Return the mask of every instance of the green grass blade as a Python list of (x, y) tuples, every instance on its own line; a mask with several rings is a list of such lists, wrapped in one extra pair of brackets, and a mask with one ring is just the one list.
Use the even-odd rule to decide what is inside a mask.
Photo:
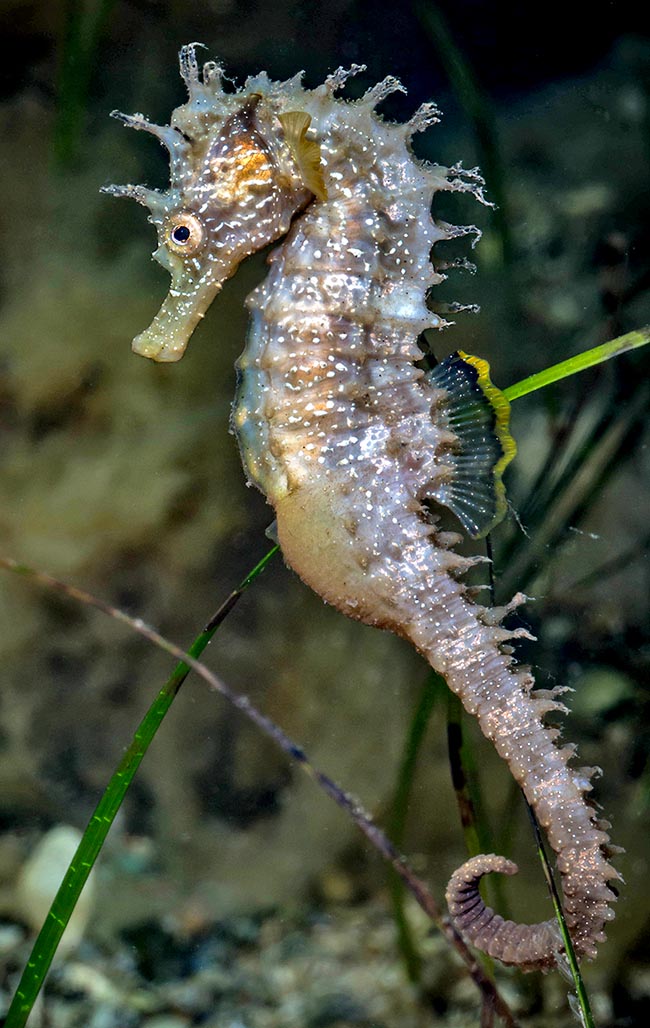
[(563, 943), (569, 973), (575, 987), (577, 1000), (582, 1017), (584, 1028), (595, 1028), (593, 1017), (587, 992), (582, 979), (580, 969), (566, 922), (559, 893), (543, 842), (539, 825), (533, 810), (526, 800), (526, 804), (535, 836), (538, 854), (553, 904)]
[(62, 38), (60, 46), (60, 63), (57, 87), (57, 113), (54, 131), (53, 148), (55, 162), (60, 170), (70, 165), (73, 161), (82, 136), (92, 78), (98, 59), (99, 46), (116, 0), (66, 0)]
[(631, 350), (645, 345), (650, 342), (650, 325), (618, 337), (606, 343), (583, 352), (526, 378), (503, 390), (505, 397), (512, 401), (544, 387)]
[[(397, 782), (388, 825), (389, 835), (399, 850), (403, 848), (407, 817), (415, 772), (427, 728), (437, 699), (441, 694), (441, 689), (445, 684), (443, 678), (434, 672), (428, 676), (411, 719), (398, 774)], [(417, 984), (421, 977), (421, 959), (410, 928), (405, 908), (405, 885), (393, 868), (389, 868), (388, 881), (397, 935), (398, 946), (409, 980)]]
[[(35, 943), (8, 1012), (4, 1028), (23, 1028), (28, 1018), (74, 908), (134, 776), (149, 746), (180, 688), (190, 672), (189, 665), (180, 661), (136, 729), (134, 736), (98, 804), (85, 831)], [(258, 576), (279, 548), (276, 544), (252, 570), (221, 606), (194, 642), (188, 652), (195, 659), (204, 651), (218, 628), (245, 590)], [(0, 560), (1, 565), (19, 573), (27, 573), (27, 569)]]

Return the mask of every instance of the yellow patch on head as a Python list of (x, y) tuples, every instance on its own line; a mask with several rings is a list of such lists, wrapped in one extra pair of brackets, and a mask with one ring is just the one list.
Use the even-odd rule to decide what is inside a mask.
[(237, 182), (242, 184), (253, 179), (260, 181), (269, 181), (272, 175), (271, 162), (267, 153), (247, 141), (243, 141), (236, 149), (237, 162), (236, 177)]
[(213, 180), (212, 193), (215, 198), (224, 203), (237, 202), (255, 186), (266, 187), (273, 177), (273, 168), (269, 154), (244, 137), (240, 137), (230, 153), (213, 158), (209, 164)]
[(312, 119), (308, 113), (301, 111), (291, 111), (279, 115), (279, 120), (284, 131), (285, 140), (298, 167), (305, 186), (319, 199), (323, 200), (327, 199), (327, 195), (321, 162), (320, 147), (316, 140), (307, 139), (306, 134)]

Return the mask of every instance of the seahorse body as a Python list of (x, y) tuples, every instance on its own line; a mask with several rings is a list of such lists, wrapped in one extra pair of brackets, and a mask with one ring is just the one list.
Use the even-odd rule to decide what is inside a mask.
[[(585, 797), (593, 770), (569, 767), (574, 748), (557, 746), (558, 731), (543, 724), (546, 712), (564, 709), (553, 692), (534, 691), (530, 670), (516, 666), (507, 643), (518, 634), (500, 626), (504, 613), (523, 598), (498, 611), (474, 603), (460, 578), (473, 561), (455, 552), (458, 536), (441, 530), (427, 503), (432, 499), (451, 507), (471, 535), (485, 532), (503, 515), (501, 472), (515, 450), (506, 429), (507, 403), (489, 381), (485, 362), (460, 353), (425, 373), (416, 339), (425, 328), (444, 324), (426, 308), (427, 291), (444, 277), (429, 264), (432, 245), (466, 231), (431, 219), (431, 195), (441, 189), (481, 192), (477, 173), (422, 164), (410, 153), (409, 138), (438, 119), (434, 105), (424, 105), (405, 126), (385, 123), (373, 110), (399, 83), (389, 78), (354, 103), (333, 96), (351, 73), (340, 70), (311, 92), (296, 79), (274, 84), (262, 73), (236, 92), (223, 92), (218, 67), (208, 63), (200, 76), (193, 45), (181, 51), (181, 72), (189, 89), (189, 102), (174, 112), (171, 127), (150, 126), (140, 115), (124, 121), (157, 134), (171, 151), (171, 189), (164, 194), (136, 186), (108, 187), (113, 194), (132, 196), (149, 207), (161, 241), (155, 256), (170, 268), (173, 287), (152, 327), (134, 341), (136, 351), (159, 360), (178, 360), (197, 321), (243, 256), (284, 235), (283, 243), (270, 255), (271, 273), (247, 300), (252, 315), (248, 344), (238, 364), (239, 386), (232, 420), (249, 476), (274, 506), (284, 558), (314, 590), (348, 616), (390, 630), (410, 640), (456, 692), (510, 768), (546, 831), (561, 873), (567, 921), (578, 955), (593, 957), (615, 898), (607, 882), (620, 877), (609, 863), (608, 823), (598, 820)], [(514, 864), (491, 854), (470, 860), (453, 875), (446, 892), (452, 920), (467, 939), (501, 961), (527, 970), (552, 968), (561, 958), (562, 946), (554, 921), (525, 926), (506, 921), (484, 905), (477, 888), (482, 876), (491, 871), (514, 874)]]

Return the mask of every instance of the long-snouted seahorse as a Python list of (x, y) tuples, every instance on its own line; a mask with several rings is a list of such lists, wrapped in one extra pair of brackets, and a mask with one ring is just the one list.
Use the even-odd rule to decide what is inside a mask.
[[(459, 352), (425, 372), (416, 340), (424, 329), (444, 325), (427, 307), (427, 292), (444, 277), (429, 262), (433, 244), (468, 231), (431, 219), (432, 194), (440, 190), (470, 191), (481, 198), (478, 172), (422, 163), (410, 151), (410, 138), (438, 120), (434, 104), (424, 104), (406, 124), (387, 124), (373, 109), (401, 84), (389, 77), (353, 103), (333, 95), (359, 67), (335, 72), (318, 89), (304, 90), (300, 76), (275, 83), (262, 72), (236, 91), (223, 91), (221, 67), (210, 61), (199, 71), (193, 44), (182, 49), (179, 62), (190, 100), (173, 112), (170, 126), (154, 126), (140, 116), (117, 115), (129, 126), (155, 134), (170, 151), (171, 188), (164, 192), (131, 185), (106, 189), (113, 195), (132, 197), (149, 208), (160, 241), (154, 257), (171, 272), (171, 289), (152, 325), (133, 341), (134, 351), (158, 361), (178, 361), (198, 320), (244, 257), (283, 237), (269, 258), (271, 273), (247, 300), (252, 317), (246, 349), (238, 363), (239, 386), (232, 420), (248, 475), (275, 508), (278, 535), (286, 562), (329, 603), (351, 617), (409, 638), (471, 712), (521, 785), (558, 858), (567, 922), (578, 956), (593, 957), (615, 896), (606, 883), (619, 877), (611, 865), (607, 823), (599, 820), (586, 798), (593, 770), (569, 767), (575, 749), (557, 744), (558, 731), (543, 724), (548, 711), (564, 709), (553, 692), (534, 691), (531, 671), (515, 665), (508, 642), (518, 634), (500, 626), (506, 609), (488, 609), (474, 602), (460, 578), (473, 561), (453, 549), (462, 537), (441, 530), (429, 504), (437, 502), (453, 510), (470, 536), (484, 535), (505, 513), (501, 474), (514, 452), (505, 397), (490, 383), (486, 362)], [(500, 856), (490, 855), (470, 859), (452, 877), (446, 894), (453, 922), (465, 938), (501, 961), (528, 970), (553, 968), (562, 958), (562, 944), (553, 920), (529, 926), (502, 920), (479, 896), (479, 879), (491, 870), (512, 875), (517, 867)]]

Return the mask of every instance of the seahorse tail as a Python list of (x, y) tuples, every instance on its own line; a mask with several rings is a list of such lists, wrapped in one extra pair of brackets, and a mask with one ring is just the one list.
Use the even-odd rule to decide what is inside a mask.
[[(545, 723), (545, 715), (566, 710), (557, 697), (562, 690), (535, 690), (531, 671), (515, 664), (509, 643), (524, 633), (519, 629), (512, 631), (500, 624), (501, 618), (524, 598), (518, 595), (503, 610), (488, 609), (472, 601), (461, 578), (476, 559), (455, 553), (453, 535), (442, 533), (415, 512), (404, 513), (404, 496), (386, 473), (387, 523), (391, 523), (391, 503), (401, 519), (401, 546), (387, 534), (367, 542), (362, 507), (350, 504), (348, 482), (341, 488), (335, 480), (314, 476), (276, 501), (279, 538), (286, 561), (329, 602), (353, 618), (391, 630), (409, 639), (456, 693), (520, 785), (554, 851), (561, 880), (567, 925), (579, 957), (592, 957), (613, 914), (609, 906), (616, 898), (607, 883), (620, 877), (607, 860), (613, 851), (606, 829), (587, 798), (592, 770), (570, 766), (576, 750), (570, 745), (558, 746), (559, 730)], [(514, 874), (515, 865), (494, 855), (477, 857), (453, 875), (448, 892), (452, 921), (461, 934), (502, 961), (529, 970), (563, 966), (562, 943), (553, 921), (539, 925), (520, 925), (505, 921), (484, 905), (477, 890), (482, 876), (492, 871)], [(387, 554), (375, 556), (385, 546)]]
[(479, 893), (480, 880), (486, 875), (493, 872), (511, 875), (517, 874), (518, 868), (513, 862), (494, 854), (474, 856), (454, 872), (447, 886), (446, 899), (452, 922), (464, 939), (493, 958), (509, 966), (515, 966), (524, 971), (548, 970), (556, 966), (559, 961), (562, 948), (562, 942), (557, 924), (552, 920), (532, 925), (519, 924), (511, 920), (506, 920), (485, 904)]
[[(408, 634), (461, 700), (467, 711), (477, 717), (482, 733), (490, 740), (520, 785), (554, 851), (561, 882), (566, 922), (578, 957), (592, 958), (604, 936), (604, 927), (615, 915), (610, 906), (617, 898), (608, 883), (621, 878), (608, 859), (618, 849), (610, 844), (607, 822), (599, 818), (588, 798), (594, 769), (571, 767), (575, 747), (558, 745), (559, 730), (544, 723), (547, 712), (567, 710), (557, 699), (562, 690), (534, 690), (534, 678), (528, 669), (515, 666), (508, 642), (522, 631), (510, 632), (498, 624), (499, 613), (470, 602), (458, 581), (438, 578), (434, 603), (437, 611), (444, 610), (446, 620), (429, 612), (429, 624), (424, 616), (411, 622)], [(479, 892), (480, 879), (489, 872), (516, 874), (516, 865), (502, 857), (491, 854), (474, 857), (455, 872), (448, 885), (447, 896), (452, 923), (467, 940), (498, 960), (526, 971), (550, 969), (563, 964), (563, 944), (555, 920), (528, 925), (505, 920), (484, 904)]]
[[(446, 899), (453, 924), (466, 940), (493, 958), (526, 972), (537, 970), (547, 971), (564, 964), (564, 947), (557, 922), (550, 920), (530, 925), (504, 919), (485, 903), (479, 893), (480, 880), (491, 872), (513, 875), (518, 872), (517, 865), (501, 856), (490, 854), (474, 856), (454, 872), (447, 886)], [(563, 878), (565, 915), (577, 957), (595, 957), (597, 943), (605, 941), (603, 925), (615, 916), (608, 905), (616, 898), (603, 879), (601, 870), (601, 880), (589, 890), (579, 886), (568, 876)], [(604, 865), (607, 877), (621, 877), (608, 865)]]

